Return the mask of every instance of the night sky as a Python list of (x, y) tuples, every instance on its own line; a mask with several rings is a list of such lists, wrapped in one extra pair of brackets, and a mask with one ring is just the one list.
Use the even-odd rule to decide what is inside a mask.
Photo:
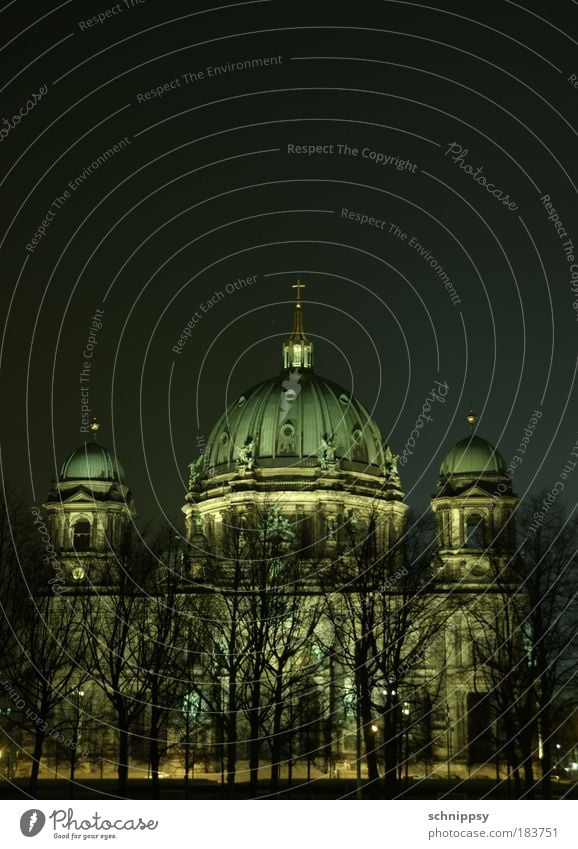
[[(479, 413), (478, 433), (498, 446), (507, 464), (513, 459), (535, 409), (542, 414), (513, 477), (516, 494), (554, 487), (573, 452), (577, 435), (578, 224), (577, 213), (578, 5), (568, 0), (553, 4), (363, 2), (342, 5), (268, 0), (229, 4), (140, 1), (55, 3), (14, 0), (0, 10), (0, 120), (2, 380), (1, 474), (39, 505), (66, 454), (83, 442), (80, 379), (94, 315), (102, 316), (88, 369), (89, 410), (103, 423), (98, 440), (115, 452), (124, 466), (142, 520), (164, 514), (179, 523), (189, 464), (225, 407), (243, 390), (281, 370), (281, 343), (291, 330), (295, 279), (306, 282), (304, 314), (319, 373), (350, 389), (373, 413), (387, 442), (400, 454), (433, 386), (448, 384), (445, 400), (436, 403), (401, 474), (409, 504), (426, 507), (444, 454), (469, 431), (464, 417), (471, 406)], [(578, 488), (578, 469), (566, 477), (563, 497), (573, 506)], [(185, 325), (194, 320), (189, 336), (179, 348)]]

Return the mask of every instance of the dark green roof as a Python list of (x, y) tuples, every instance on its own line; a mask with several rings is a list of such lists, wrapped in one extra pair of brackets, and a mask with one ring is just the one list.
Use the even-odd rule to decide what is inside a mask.
[(329, 436), (333, 441), (336, 459), (342, 460), (342, 468), (351, 468), (380, 476), (383, 459), (383, 445), (379, 428), (363, 405), (346, 389), (308, 370), (297, 373), (284, 371), (276, 377), (260, 383), (245, 392), (230, 405), (211, 432), (205, 454), (207, 465), (218, 472), (230, 469), (239, 457), (239, 450), (252, 438), (254, 459), (261, 468), (283, 468), (315, 465), (325, 439)]
[(62, 465), (59, 478), (60, 481), (75, 480), (100, 480), (125, 483), (124, 470), (113, 455), (103, 446), (96, 442), (87, 442), (72, 452)]
[(469, 475), (473, 476), (486, 475), (506, 475), (506, 466), (504, 460), (496, 449), (487, 441), (476, 435), (473, 435), (459, 441), (444, 458), (440, 468), (440, 476), (445, 477), (456, 475)]

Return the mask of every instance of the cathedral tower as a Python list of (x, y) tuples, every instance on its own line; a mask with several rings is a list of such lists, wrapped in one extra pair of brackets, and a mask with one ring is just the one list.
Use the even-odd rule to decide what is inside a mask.
[(515, 525), (514, 514), (517, 503), (503, 458), (490, 443), (476, 434), (475, 429), (477, 418), (471, 411), (467, 418), (471, 431), (469, 436), (462, 439), (448, 452), (441, 465), (436, 494), (431, 503), (435, 515), (438, 543), (437, 548), (439, 563), (443, 563), (448, 578), (468, 584), (491, 579), (493, 570), (505, 567), (515, 548)]
[(437, 546), (435, 559), (444, 593), (442, 603), (453, 608), (440, 641), (435, 661), (445, 688), (445, 721), (438, 730), (441, 758), (447, 758), (448, 774), (457, 775), (489, 773), (496, 768), (487, 762), (495, 755), (494, 737), (496, 720), (491, 714), (484, 676), (478, 667), (480, 662), (476, 649), (488, 643), (488, 633), (498, 632), (503, 614), (504, 598), (500, 591), (510, 580), (510, 567), (515, 550), (515, 510), (517, 503), (504, 460), (494, 446), (475, 432), (477, 416), (471, 411), (467, 417), (471, 434), (461, 440), (448, 452), (441, 465), (436, 494), (431, 502), (436, 522)]
[(99, 560), (109, 557), (120, 544), (125, 530), (135, 513), (132, 495), (126, 483), (123, 468), (113, 455), (95, 439), (100, 425), (94, 420), (90, 427), (94, 438), (72, 451), (62, 466), (57, 480), (53, 482), (44, 507), (53, 543), (70, 578), (77, 581), (85, 578)]

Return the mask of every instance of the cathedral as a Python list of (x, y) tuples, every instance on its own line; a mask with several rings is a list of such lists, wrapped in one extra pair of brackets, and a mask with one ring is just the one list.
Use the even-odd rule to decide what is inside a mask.
[[(395, 446), (384, 444), (379, 425), (350, 391), (316, 373), (313, 342), (306, 336), (301, 283), (297, 283), (292, 331), (282, 346), (279, 369), (238, 396), (215, 424), (205, 446), (189, 465), (179, 557), (189, 594), (207, 600), (213, 592), (228, 592), (227, 598), (245, 598), (253, 592), (242, 575), (234, 586), (231, 563), (253, 564), (268, 534), (266, 559), (287, 586), (298, 573), (299, 599), (273, 637), (264, 636), (261, 652), (269, 639), (277, 667), (262, 664), (263, 685), (249, 708), (231, 700), (231, 671), (225, 664), (219, 674), (227, 691), (219, 708), (204, 682), (193, 688), (186, 704), (205, 704), (207, 717), (221, 709), (224, 724), (198, 723), (194, 732), (197, 750), (205, 752), (195, 774), (237, 770), (239, 780), (252, 769), (268, 770), (274, 754), (298, 776), (380, 777), (388, 769), (418, 777), (433, 773), (443, 776), (496, 775), (494, 728), (474, 650), (482, 618), (478, 611), (492, 612), (496, 574), (505, 575), (515, 547), (514, 515), (517, 503), (502, 456), (476, 429), (476, 415), (468, 414), (463, 438), (446, 452), (431, 502), (433, 534), (424, 549), (408, 555), (404, 548), (412, 533)], [(98, 440), (98, 423), (94, 421), (92, 438), (66, 458), (43, 506), (53, 543), (66, 574), (67, 585), (99, 590), (99, 563), (108, 561), (136, 516), (131, 490), (120, 462)], [(310, 663), (313, 671), (295, 698), (284, 689), (269, 700), (259, 723), (251, 725), (271, 679), (279, 682), (280, 644), (286, 638), (300, 643), (283, 667), (284, 681)], [(301, 731), (282, 753), (271, 744), (256, 761), (249, 750), (252, 730), (268, 738), (291, 736), (291, 723)], [(207, 639), (225, 654), (230, 636), (229, 605), (213, 621)], [(163, 729), (166, 752), (161, 767), (167, 775), (183, 774), (171, 745), (183, 740), (183, 731)], [(231, 710), (239, 711), (234, 760), (224, 763)], [(295, 705), (273, 732), (264, 729), (279, 706), (279, 696)], [(136, 747), (131, 758), (131, 775), (146, 774), (146, 755)], [(234, 682), (236, 700), (249, 677), (241, 668)], [(301, 712), (312, 687), (318, 692), (307, 715)], [(404, 632), (392, 637), (388, 630), (393, 620), (403, 623)], [(307, 639), (291, 629), (298, 615)], [(387, 765), (391, 729), (397, 743)], [(135, 726), (146, 737), (146, 720)], [(88, 757), (83, 775), (95, 769)], [(314, 620), (304, 613), (317, 605)], [(359, 671), (372, 668), (369, 681)]]

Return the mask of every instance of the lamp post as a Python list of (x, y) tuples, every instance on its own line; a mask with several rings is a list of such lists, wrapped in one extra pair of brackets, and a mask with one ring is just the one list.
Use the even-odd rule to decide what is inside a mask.
[(451, 778), (451, 756), (452, 734), (452, 730), (449, 706), (446, 709), (446, 728), (447, 762), (447, 777), (449, 781)]
[(402, 767), (398, 765), (399, 755), (398, 747), (399, 707), (399, 697), (395, 682), (391, 680), (383, 690), (384, 702), (383, 722), (384, 736), (384, 780), (386, 793), (394, 791), (398, 770)]
[[(231, 735), (231, 727), (233, 715), (231, 707), (231, 694), (228, 674), (221, 676), (221, 685), (222, 715), (226, 716), (227, 736), (228, 741)], [(219, 742), (220, 760), (220, 782), (223, 787), (225, 783), (225, 721), (220, 722), (220, 738)], [(227, 781), (230, 782), (230, 775), (227, 775)]]
[(84, 696), (84, 691), (80, 689), (76, 689), (72, 691), (73, 716), (72, 737), (72, 745), (70, 759), (70, 773), (71, 793), (73, 792), (73, 788), (75, 777), (75, 771), (78, 759), (78, 743), (80, 739), (81, 719), (81, 700)]
[(361, 727), (360, 704), (360, 699), (359, 684), (356, 684), (356, 799), (362, 799), (361, 788)]
[(405, 748), (405, 772), (404, 781), (406, 788), (409, 781), (409, 739), (410, 717), (410, 713), (411, 707), (409, 701), (404, 701), (402, 704), (402, 716), (404, 724)]

